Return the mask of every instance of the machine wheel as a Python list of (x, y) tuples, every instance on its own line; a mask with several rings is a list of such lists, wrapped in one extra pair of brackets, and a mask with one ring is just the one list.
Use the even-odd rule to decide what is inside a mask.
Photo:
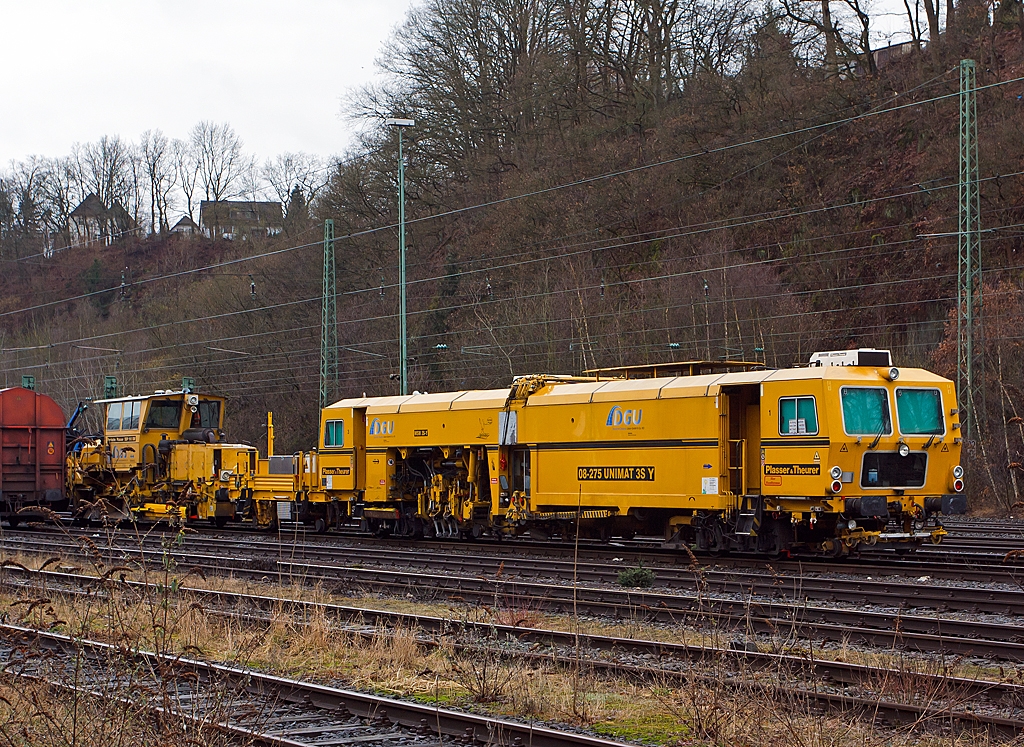
[(324, 518), (318, 517), (315, 521), (314, 526), (316, 534), (322, 534), (326, 533), (327, 529), (327, 524)]
[(7, 522), (10, 528), (13, 529), (17, 527), (21, 523), (21, 518), (15, 515), (11, 515), (7, 517)]

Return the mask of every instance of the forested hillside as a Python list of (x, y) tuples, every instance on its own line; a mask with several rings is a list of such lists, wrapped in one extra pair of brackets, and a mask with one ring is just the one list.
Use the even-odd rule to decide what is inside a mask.
[(959, 60), (977, 59), (985, 311), (986, 421), (972, 479), (992, 505), (1012, 506), (1023, 445), (1017, 412), (1023, 410), (1021, 265), (1024, 86), (1021, 3), (919, 5), (913, 42), (888, 55), (872, 55), (859, 4), (821, 3), (792, 2), (772, 11), (736, 2), (433, 2), (418, 6), (381, 54), (387, 83), (349, 96), (344, 113), (364, 128), (360, 145), (322, 172), (327, 184), (289, 175), (280, 185), (289, 199), (287, 229), (274, 238), (237, 243), (168, 235), (158, 205), (148, 228), (104, 246), (73, 246), (44, 257), (47, 238), (61, 230), (27, 208), (12, 171), (0, 207), (3, 272), (0, 329), (6, 385), (28, 374), (67, 405), (100, 392), (103, 374), (116, 374), (130, 392), (171, 386), (193, 375), (201, 388), (231, 396), (231, 432), (259, 444), (266, 410), (275, 410), (281, 449), (306, 447), (314, 440), (319, 376), (323, 219), (336, 225), (340, 369), (336, 395), (395, 393), (398, 386), (397, 133), (383, 124), (389, 115), (416, 119), (405, 136), (412, 388), (423, 390), (500, 386), (527, 372), (576, 373), (594, 367), (675, 360), (737, 358), (781, 366), (803, 363), (814, 350), (861, 346), (891, 348), (899, 365), (924, 365), (951, 376), (955, 367)]

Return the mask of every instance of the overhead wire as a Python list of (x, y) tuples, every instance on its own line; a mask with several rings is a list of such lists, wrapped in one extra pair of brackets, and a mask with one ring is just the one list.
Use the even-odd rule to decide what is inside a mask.
[[(785, 262), (791, 266), (814, 262), (823, 257), (836, 254), (843, 254), (865, 250), (871, 250), (877, 258), (886, 254), (879, 254), (878, 250), (887, 247), (901, 247), (914, 242), (913, 238), (824, 251), (816, 253), (801, 255), (797, 258), (783, 257), (772, 259), (759, 259), (719, 266), (646, 277), (631, 281), (606, 283), (605, 287), (610, 289), (616, 286), (678, 278), (688, 275), (697, 275), (752, 266), (769, 265)], [(119, 351), (103, 356), (95, 356), (91, 359), (100, 359), (126, 355), (141, 355), (185, 346), (206, 345), (217, 342), (226, 344), (241, 339), (268, 334), (282, 334), (297, 331), (310, 331), (320, 325), (307, 325), (303, 327), (208, 339), (195, 340), (152, 348), (146, 348), (130, 351)], [(546, 296), (597, 290), (599, 285), (592, 285), (546, 291), (528, 296), (521, 296), (520, 300)], [(374, 317), (367, 317), (345, 320), (339, 324), (379, 321), (389, 319), (391, 314)], [(774, 293), (760, 296), (734, 296), (733, 301), (753, 301), (770, 299), (776, 297)], [(455, 310), (463, 307), (462, 302), (446, 307), (416, 311), (412, 315), (432, 313), (439, 310)], [(455, 335), (459, 331), (421, 335), (420, 340)], [(369, 346), (394, 342), (394, 337), (386, 340), (372, 341), (362, 341), (363, 346)], [(536, 324), (555, 324), (568, 321), (568, 319), (544, 319)], [(506, 300), (500, 297), (481, 303), (486, 304), (499, 304)], [(1020, 227), (1020, 224), (999, 227), (989, 230), (997, 230)], [(790, 291), (790, 297), (812, 291), (797, 291)], [(658, 310), (681, 308), (681, 306), (661, 306)], [(61, 344), (86, 341), (95, 341), (95, 337), (87, 340), (81, 338), (77, 340)], [(24, 370), (31, 367), (12, 366), (12, 370)], [(917, 278), (895, 282), (916, 282), (922, 278)], [(851, 288), (864, 288), (872, 285), (859, 284)], [(71, 364), (84, 359), (68, 359), (67, 363)], [(46, 366), (59, 365), (65, 361), (46, 364)], [(816, 240), (820, 237), (807, 237), (807, 241)], [(213, 317), (204, 317), (198, 321), (206, 321)], [(286, 350), (272, 354), (287, 354)], [(832, 288), (837, 292), (845, 288)], [(899, 248), (887, 253), (899, 252)], [(648, 310), (640, 309), (639, 314)], [(191, 361), (195, 356), (187, 356)], [(466, 333), (472, 330), (461, 330)], [(912, 300), (906, 303), (916, 303)]]
[[(206, 268), (196, 268), (192, 270), (186, 271), (183, 273), (176, 273), (164, 277), (174, 277), (189, 273), (202, 271), (204, 269), (209, 269), (213, 267), (224, 266), (227, 264), (232, 264), (250, 259), (257, 258), (255, 257), (249, 257), (245, 258), (239, 258), (223, 264), (212, 265)], [(214, 318), (219, 318), (225, 316), (229, 316), (238, 313), (247, 313), (254, 310), (243, 310), (238, 312), (231, 312), (221, 315), (215, 315), (211, 317), (206, 317), (193, 320), (181, 320), (171, 324), (180, 324), (189, 323), (206, 320)], [(278, 253), (308, 246), (318, 245), (319, 241), (314, 244), (308, 244), (297, 247), (292, 247), (267, 253), (259, 256), (271, 256)], [(315, 298), (280, 304), (282, 306), (292, 305), (302, 303), (307, 303), (313, 300), (319, 300), (319, 298)], [(789, 214), (784, 214), (780, 215), (775, 215), (765, 218), (769, 220), (776, 220), (787, 217), (793, 217)], [(672, 275), (668, 275), (660, 278), (659, 277), (639, 279), (639, 282), (644, 282), (651, 280), (664, 279), (664, 277), (672, 277)], [(928, 103), (928, 101), (923, 102), (916, 102), (913, 104), (909, 104), (894, 108), (893, 110), (897, 110), (901, 108), (905, 108), (914, 105), (919, 105), (922, 103)], [(725, 225), (720, 227), (729, 228), (735, 227), (738, 225), (746, 225), (742, 223), (737, 224), (733, 223), (726, 223)], [(128, 334), (135, 331), (128, 331), (116, 333), (111, 333), (103, 336), (119, 335)], [(907, 196), (904, 194), (900, 194), (902, 195), (888, 196), (879, 199), (892, 199), (898, 197)], [(428, 282), (432, 279), (428, 278), (414, 281), (412, 282)], [(600, 249), (616, 248), (619, 246), (617, 245), (609, 247), (608, 246), (600, 247)], [(358, 291), (352, 291), (355, 293), (362, 292), (366, 292), (366, 290), (377, 290), (376, 286), (375, 288)], [(710, 271), (717, 271), (722, 268), (717, 267), (709, 268)], [(117, 289), (116, 288), (108, 289), (105, 291), (99, 291), (98, 293), (108, 292)], [(151, 278), (144, 282), (151, 282), (161, 278)], [(850, 119), (850, 121), (861, 118), (861, 114)], [(558, 291), (553, 291), (553, 293), (563, 293), (567, 291), (563, 289)], [(944, 97), (937, 97), (932, 100), (940, 100), (947, 97), (943, 96)], [(834, 207), (829, 207), (827, 206), (819, 209), (834, 209)], [(648, 168), (658, 164), (651, 164), (642, 168)], [(632, 169), (625, 172), (618, 172), (621, 173), (626, 173), (639, 169)], [(536, 261), (545, 261), (545, 258), (538, 258)], [(384, 317), (377, 317), (378, 319), (383, 318), (387, 318), (393, 315), (388, 315)], [(847, 205), (835, 206), (836, 207), (849, 207), (848, 203)], [(372, 321), (372, 319), (369, 320), (366, 319), (362, 320), (356, 320), (359, 321)], [(53, 343), (59, 345), (61, 344), (66, 344), (63, 342)], [(773, 137), (779, 137), (783, 134), (772, 136)], [(569, 255), (563, 254), (559, 256), (564, 257)], [(643, 240), (636, 242), (637, 243), (643, 243)], [(1000, 175), (1002, 177), (1013, 175)], [(264, 309), (273, 307), (260, 307)], [(1012, 81), (1006, 81), (1003, 83), (1014, 82)], [(739, 247), (740, 251), (745, 247)], [(549, 261), (554, 258), (546, 258)], [(313, 328), (312, 324), (307, 328)], [(635, 281), (623, 281), (626, 282), (637, 282)], [(672, 162), (679, 159), (673, 159), (673, 161), (667, 161)], [(823, 125), (819, 125), (815, 127), (825, 126)], [(429, 217), (439, 217), (438, 215)], [(839, 251), (849, 251), (844, 249)], [(989, 177), (992, 178), (1001, 178), (999, 177)], [(687, 274), (692, 274), (692, 272), (688, 272)], [(52, 344), (46, 347), (52, 347)], [(652, 239), (647, 239), (645, 240), (649, 241)], [(432, 278), (436, 280), (440, 278)], [(390, 285), (387, 287), (394, 287)], [(535, 192), (530, 194), (536, 194)], [(524, 196), (530, 196), (529, 194)], [(863, 202), (859, 203), (863, 205)], [(711, 228), (706, 230), (712, 230)], [(15, 311), (10, 313), (16, 313)], [(488, 204), (493, 204), (491, 203), (485, 203)], [(806, 129), (802, 131), (806, 131)], [(258, 310), (260, 309), (253, 309)]]
[[(775, 211), (707, 222), (683, 227), (687, 230), (666, 229), (656, 238), (661, 240), (691, 236), (710, 231), (743, 227), (762, 222), (806, 216), (811, 214), (854, 207), (861, 208), (868, 204), (910, 196), (916, 193), (914, 188), (899, 187), (907, 191), (833, 205), (819, 205), (805, 210), (785, 212)], [(174, 320), (137, 328), (48, 343), (44, 345), (15, 348), (4, 348), (3, 352), (14, 352), (20, 350), (41, 349), (70, 344), (95, 341), (114, 336), (140, 333), (181, 324), (207, 322), (228, 317), (310, 303), (321, 300), (319, 296), (284, 302), (200, 317), (187, 320)], [(494, 272), (540, 262), (553, 261), (595, 252), (617, 249), (650, 242), (655, 238), (645, 238), (641, 240), (598, 247), (591, 247), (544, 257), (469, 271), (465, 274), (484, 272)], [(445, 275), (409, 280), (407, 285), (413, 286), (443, 280)], [(341, 292), (339, 295), (356, 295), (369, 292), (378, 292), (379, 286)], [(986, 177), (982, 181), (1020, 176), (1024, 171)], [(701, 270), (653, 277), (648, 279), (682, 276), (707, 271)], [(727, 251), (732, 252), (750, 251), (749, 247), (740, 246)], [(954, 185), (950, 184), (932, 188), (937, 189), (951, 189)], [(838, 252), (848, 252), (850, 248), (832, 250)], [(614, 281), (615, 285), (635, 281)], [(345, 322), (370, 321), (363, 318)], [(394, 284), (386, 284), (384, 288), (395, 288)], [(435, 308), (428, 311), (448, 310)]]
[[(945, 273), (922, 278), (920, 277), (882, 281), (866, 284), (862, 283), (830, 289), (835, 291), (858, 290), (865, 288), (889, 286), (933, 280), (949, 279), (956, 276), (951, 273)], [(760, 314), (755, 317), (736, 318), (735, 323), (740, 324), (756, 322), (762, 323), (787, 319), (802, 318), (807, 312), (803, 310), (795, 312), (782, 314)], [(557, 324), (571, 322), (571, 317), (556, 319), (550, 319), (503, 325), (502, 331), (519, 330), (532, 326)], [(950, 299), (944, 297), (938, 298), (910, 299), (896, 303), (876, 305), (872, 308), (896, 307)], [(311, 348), (307, 350), (293, 351), (275, 351), (264, 355), (272, 357), (287, 355), (313, 354), (319, 352), (319, 348)], [(732, 299), (732, 304), (776, 298), (775, 294), (763, 296), (737, 296)], [(619, 312), (612, 310), (588, 315), (591, 321), (618, 316)], [(659, 306), (656, 310), (660, 312), (685, 308), (693, 304), (693, 300), (679, 304), (664, 306)], [(845, 308), (815, 309), (816, 316), (849, 311)], [(147, 366), (144, 370), (154, 370), (180, 368), (181, 364), (157, 367)], [(1010, 271), (1024, 269), (1024, 265), (1016, 267), (1002, 268), (994, 268), (990, 272)], [(394, 338), (379, 341), (364, 341), (363, 346), (371, 346), (378, 343), (394, 342)], [(673, 329), (678, 329), (678, 325), (668, 328), (651, 328), (644, 331), (648, 333)], [(716, 306), (729, 302), (727, 298), (711, 302)], [(592, 336), (597, 338), (619, 334), (610, 332)], [(794, 295), (816, 292), (813, 290), (794, 292)], [(260, 372), (259, 367), (248, 367), (249, 372)], [(550, 344), (549, 340), (535, 343), (539, 345)], [(888, 326), (906, 326), (905, 322)], [(442, 335), (424, 335), (423, 339)], [(883, 328), (888, 325), (872, 325), (876, 328)], [(640, 309), (641, 314), (652, 310)], [(15, 368), (11, 370), (28, 370), (21, 368)], [(728, 324), (732, 325), (734, 321), (729, 319)], [(110, 358), (110, 355), (96, 358)], [(565, 289), (569, 293), (575, 289)], [(864, 309), (865, 314), (872, 309)], [(567, 342), (568, 338), (558, 341)], [(225, 364), (230, 361), (218, 361)], [(715, 324), (722, 324), (716, 320)]]
[[(797, 129), (703, 150), (651, 163), (605, 173), (553, 186), (408, 220), (407, 225), (463, 213), (513, 201), (542, 195), (563, 189), (584, 185), (709, 155), (727, 152), (735, 149), (805, 133), (828, 127), (855, 122), (866, 118), (945, 100), (960, 94), (950, 93), (887, 108), (873, 110), (841, 119), (812, 125)], [(315, 242), (276, 249), (256, 255), (251, 255), (205, 266), (134, 281), (135, 286), (183, 276), (253, 260), (277, 255), (320, 244)], [(0, 312), (0, 318), (36, 310), (117, 290), (119, 286), (108, 288), (19, 309)], [(336, 237), (336, 241), (349, 239), (397, 227), (396, 223), (358, 231)], [(976, 92), (1024, 81), (1024, 76), (977, 87)]]

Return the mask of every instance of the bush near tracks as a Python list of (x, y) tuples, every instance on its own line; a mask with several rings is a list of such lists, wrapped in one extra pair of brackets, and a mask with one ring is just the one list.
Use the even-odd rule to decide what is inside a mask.
[(655, 578), (655, 574), (653, 570), (641, 566), (636, 568), (624, 569), (618, 573), (618, 582), (621, 586), (639, 588), (649, 588), (654, 585)]

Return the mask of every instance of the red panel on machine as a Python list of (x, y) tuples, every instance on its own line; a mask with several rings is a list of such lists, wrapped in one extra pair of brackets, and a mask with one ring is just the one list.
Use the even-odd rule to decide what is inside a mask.
[(65, 428), (64, 415), (59, 405), (49, 397), (20, 387), (0, 390), (0, 494), (5, 502), (33, 503), (59, 500), (63, 494), (65, 469)]

